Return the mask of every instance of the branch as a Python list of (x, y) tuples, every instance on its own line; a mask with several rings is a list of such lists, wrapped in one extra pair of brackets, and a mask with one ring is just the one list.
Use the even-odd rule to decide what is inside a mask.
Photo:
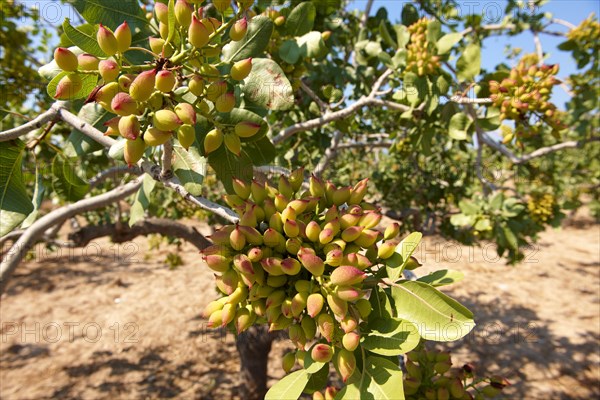
[(322, 112), (325, 112), (329, 107), (329, 105), (327, 104), (317, 96), (311, 88), (305, 84), (303, 80), (300, 80), (300, 86), (302, 89), (304, 91), (316, 102)]
[(30, 132), (34, 130), (39, 129), (44, 125), (49, 122), (53, 120), (59, 113), (60, 108), (63, 106), (63, 102), (56, 102), (51, 106), (49, 110), (41, 114), (37, 117), (29, 122), (15, 128), (0, 132), (0, 142), (8, 141), (13, 140)]
[(161, 182), (165, 186), (175, 191), (186, 200), (208, 211), (210, 211), (232, 223), (236, 223), (239, 219), (239, 216), (232, 210), (202, 197), (193, 196), (184, 188), (179, 179), (174, 175), (168, 178), (163, 177), (161, 174), (160, 167), (147, 161), (143, 161), (141, 167), (142, 171), (148, 174), (157, 181)]
[(460, 95), (455, 95), (451, 97), (450, 96), (450, 101), (460, 104), (488, 104), (493, 102), (491, 98), (474, 98), (464, 97)]
[(359, 30), (366, 27), (368, 20), (368, 19), (374, 0), (368, 0), (366, 6), (365, 5), (365, 10), (361, 18), (360, 24), (359, 26)]
[(571, 30), (576, 28), (576, 26), (570, 22), (562, 19), (556, 18), (552, 18), (551, 21), (553, 23), (559, 24), (564, 26)]
[(161, 178), (167, 178), (171, 177), (172, 173), (171, 169), (173, 154), (173, 147), (171, 141), (164, 142), (163, 148), (162, 165)]
[(0, 295), (3, 293), (10, 278), (13, 272), (23, 258), (43, 233), (49, 228), (81, 213), (104, 207), (128, 196), (136, 192), (141, 185), (141, 180), (137, 179), (134, 181), (97, 196), (81, 200), (75, 203), (64, 206), (49, 213), (34, 222), (20, 237), (13, 245), (0, 264)]
[(473, 122), (477, 137), (477, 155), (475, 165), (476, 173), (479, 180), (484, 186), (489, 188), (492, 191), (496, 190), (496, 186), (490, 182), (484, 177), (483, 172), (482, 164), (483, 153), (483, 140), (484, 132), (481, 128), (477, 123), (477, 115), (475, 110), (472, 104), (466, 104), (465, 107)]
[(212, 243), (196, 230), (196, 228), (179, 223), (170, 219), (152, 218), (139, 221), (132, 226), (125, 225), (119, 228), (116, 224), (107, 224), (96, 226), (87, 226), (76, 231), (69, 233), (68, 238), (71, 242), (69, 247), (84, 247), (93, 240), (105, 236), (110, 236), (112, 242), (119, 243), (130, 241), (139, 236), (146, 236), (150, 234), (159, 234), (163, 236), (177, 237), (185, 240), (195, 246), (198, 250), (202, 250)]
[(372, 148), (389, 148), (393, 145), (393, 141), (379, 141), (375, 142), (362, 142), (350, 143), (340, 144), (337, 149), (339, 150), (355, 148), (371, 147)]
[(77, 116), (62, 107), (59, 111), (59, 114), (62, 120), (71, 126), (105, 147), (110, 147), (116, 143), (116, 140), (108, 136), (106, 136), (100, 131)]
[(538, 59), (538, 65), (542, 65), (543, 63), (544, 54), (543, 51), (542, 44), (540, 40), (538, 32), (534, 31), (532, 31), (533, 35), (533, 38)]
[(118, 175), (126, 173), (137, 175), (141, 175), (142, 171), (137, 167), (129, 167), (125, 165), (120, 166), (116, 166), (100, 172), (89, 180), (90, 188), (93, 188), (104, 182), (105, 180), (110, 179), (116, 180)]

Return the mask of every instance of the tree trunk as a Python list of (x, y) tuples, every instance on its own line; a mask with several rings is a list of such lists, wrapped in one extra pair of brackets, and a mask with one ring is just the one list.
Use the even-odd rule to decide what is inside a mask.
[(252, 327), (236, 337), (236, 346), (240, 355), (241, 365), (241, 372), (243, 383), (241, 397), (245, 400), (263, 400), (267, 391), (267, 374), (268, 358), (272, 343), (276, 338), (280, 336), (278, 333), (269, 333), (267, 325), (261, 325)]

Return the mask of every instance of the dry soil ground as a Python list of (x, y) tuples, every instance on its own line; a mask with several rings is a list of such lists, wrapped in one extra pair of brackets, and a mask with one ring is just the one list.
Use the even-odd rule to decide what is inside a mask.
[[(47, 254), (39, 246), (35, 259), (19, 267), (0, 305), (1, 341), (0, 346), (0, 398), (7, 400), (43, 398), (124, 399), (142, 398), (221, 399), (236, 398), (241, 384), (237, 374), (239, 364), (232, 336), (208, 330), (199, 312), (214, 296), (211, 272), (201, 266), (197, 251), (187, 244), (180, 253), (186, 265), (170, 271), (163, 262), (167, 252), (174, 249), (164, 245), (158, 253), (148, 251), (148, 241), (140, 238), (129, 244), (116, 245), (103, 241), (61, 255)], [(513, 383), (506, 393), (510, 399), (590, 399), (600, 397), (600, 226), (579, 218), (575, 224), (543, 233), (538, 247), (530, 250), (524, 263), (514, 268), (494, 259), (494, 248), (472, 249), (447, 242), (437, 237), (427, 238), (417, 253), (428, 269), (458, 268), (466, 273), (465, 282), (445, 289), (474, 310), (478, 324), (473, 333), (461, 341), (450, 345), (456, 365), (472, 360), (482, 374), (503, 374)], [(275, 360), (287, 347), (280, 341), (271, 354), (270, 377), (282, 377), (282, 372)]]

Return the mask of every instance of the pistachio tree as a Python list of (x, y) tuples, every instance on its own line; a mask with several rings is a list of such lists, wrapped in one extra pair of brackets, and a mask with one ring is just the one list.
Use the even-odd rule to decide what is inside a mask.
[[(88, 223), (68, 235), (73, 247), (107, 235), (116, 241), (154, 233), (188, 240), (201, 250), (204, 265), (214, 271), (218, 297), (203, 310), (209, 327), (227, 329), (245, 340), (238, 340), (248, 398), (299, 398), (304, 392), (317, 398), (493, 398), (508, 383), (501, 377), (477, 378), (469, 366), (452, 372), (449, 354), (426, 349), (424, 341), (457, 341), (475, 326), (473, 313), (437, 288), (463, 279), (459, 271), (444, 270), (417, 278), (411, 271), (421, 266), (413, 254), (424, 232), (437, 232), (471, 244), (492, 239), (499, 255), (514, 263), (542, 229), (559, 223), (564, 210), (575, 209), (598, 188), (597, 58), (600, 29), (593, 15), (576, 27), (543, 11), (543, 1), (506, 2), (505, 16), (492, 24), (476, 12), (466, 13), (452, 1), (421, 1), (405, 4), (401, 10), (372, 10), (373, 0), (360, 12), (349, 12), (341, 0), (280, 2), (176, 0), (154, 2), (79, 0), (70, 2), (85, 23), (64, 20), (52, 62), (40, 67), (50, 106), (31, 121), (0, 132), (1, 241), (6, 250), (1, 266), (0, 291), (34, 243), (53, 240), (63, 223), (83, 213)], [(530, 32), (536, 51), (487, 71), (482, 68), (481, 49), (488, 37), (510, 35)], [(266, 392), (266, 355), (277, 332), (284, 332), (295, 348), (281, 360), (286, 376)], [(541, 35), (566, 36), (559, 49), (572, 54), (581, 72), (561, 78), (559, 65), (547, 65)], [(220, 227), (209, 239), (177, 220), (194, 215)], [(566, 90), (572, 98), (564, 108), (552, 102), (555, 90)], [(44, 214), (39, 209), (44, 198), (56, 200), (61, 206)], [(399, 221), (380, 227), (383, 212)], [(404, 369), (398, 358), (408, 353)]]

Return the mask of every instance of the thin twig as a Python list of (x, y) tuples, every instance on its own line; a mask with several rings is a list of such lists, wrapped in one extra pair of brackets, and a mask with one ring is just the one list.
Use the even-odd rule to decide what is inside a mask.
[(321, 177), (324, 171), (336, 155), (339, 143), (343, 135), (342, 131), (337, 130), (332, 139), (331, 145), (325, 150), (325, 153), (318, 163), (314, 170), (314, 174), (318, 177)]
[(309, 86), (305, 84), (303, 80), (300, 80), (300, 86), (303, 91), (304, 91), (315, 101), (322, 113), (326, 111), (329, 107), (327, 103), (320, 99)]
[(84, 212), (101, 208), (126, 197), (136, 192), (141, 185), (141, 178), (97, 196), (84, 199), (57, 209), (45, 215), (36, 221), (29, 227), (25, 231), (13, 245), (0, 264), (0, 295), (3, 293), (12, 274), (15, 269), (40, 236), (48, 229), (55, 225)]
[(29, 122), (14, 128), (1, 132), (0, 133), (0, 142), (8, 141), (13, 140), (28, 133), (32, 131), (40, 128), (50, 121), (54, 119), (58, 113), (63, 104), (62, 102), (56, 102), (51, 106), (49, 110), (41, 114), (37, 117)]
[(472, 98), (466, 97), (459, 95), (455, 95), (451, 97), (450, 96), (450, 101), (460, 104), (488, 104), (493, 103), (492, 99), (490, 98)]
[(538, 32), (534, 31), (532, 31), (533, 35), (533, 38), (538, 59), (538, 65), (542, 65), (544, 60), (544, 55), (541, 40), (540, 40)]
[(562, 19), (556, 18), (552, 18), (551, 21), (553, 23), (559, 24), (564, 26), (571, 30), (576, 28), (576, 25), (575, 25), (568, 21)]
[(125, 165), (119, 165), (100, 172), (90, 179), (89, 183), (91, 188), (96, 187), (108, 179), (116, 180), (117, 176), (121, 174), (127, 173), (135, 175), (139, 175), (143, 172), (136, 166), (129, 167)]

